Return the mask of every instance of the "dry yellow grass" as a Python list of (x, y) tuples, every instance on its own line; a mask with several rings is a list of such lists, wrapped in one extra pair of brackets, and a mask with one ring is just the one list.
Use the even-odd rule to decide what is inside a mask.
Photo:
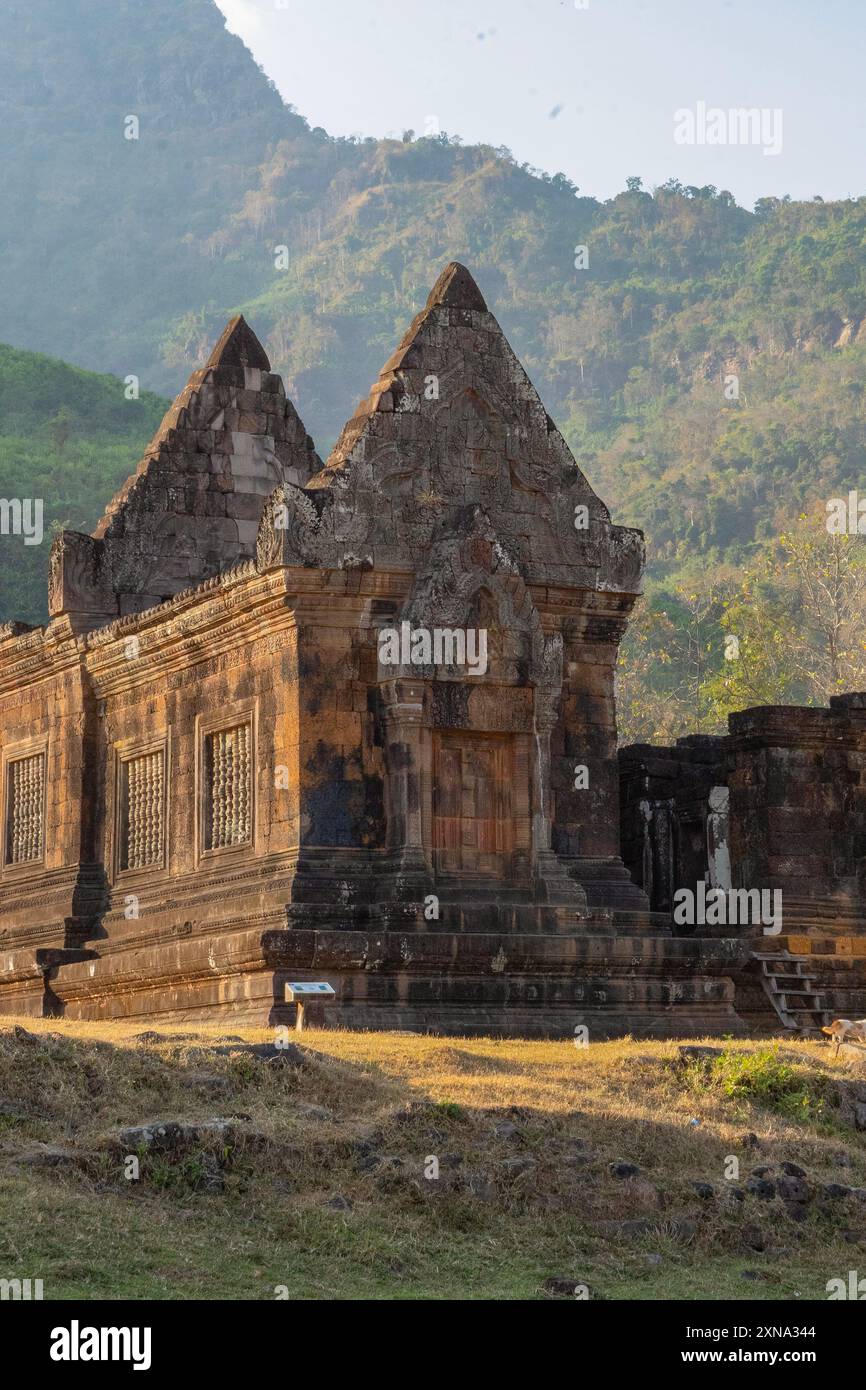
[[(763, 1060), (767, 1043), (707, 1041), (734, 1060), (751, 1057), (768, 1094), (725, 1085), (725, 1076), (678, 1061), (681, 1043), (626, 1039), (579, 1048), (568, 1042), (443, 1038), (397, 1033), (308, 1032), (301, 1037), (304, 1066), (274, 1064), (245, 1049), (275, 1040), (273, 1032), (232, 1025), (91, 1024), (20, 1019), (33, 1041), (15, 1037), (10, 1019), (0, 1029), (0, 1277), (43, 1277), (47, 1297), (274, 1298), (276, 1288), (300, 1298), (538, 1297), (545, 1277), (571, 1279), (603, 1298), (823, 1297), (827, 1280), (847, 1271), (866, 1232), (866, 1201), (825, 1195), (827, 1183), (866, 1189), (866, 1140), (852, 1127), (859, 1065), (818, 1042), (783, 1042), (777, 1059)], [(227, 1134), (206, 1129), (174, 1147), (138, 1150), (139, 1177), (125, 1177), (123, 1127), (162, 1121), (203, 1122), (227, 1117)], [(812, 1197), (802, 1221), (788, 1204), (744, 1191), (754, 1166), (769, 1167), (777, 1178), (783, 1161), (806, 1169)], [(774, 1097), (781, 1061), (791, 1095)], [(640, 1172), (618, 1177), (618, 1163), (633, 1164)], [(730, 1157), (740, 1161), (740, 1179), (729, 1177)]]

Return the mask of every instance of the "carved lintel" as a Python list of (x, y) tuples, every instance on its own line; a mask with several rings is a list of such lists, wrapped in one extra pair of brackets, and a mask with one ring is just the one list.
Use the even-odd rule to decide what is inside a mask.
[[(493, 609), (491, 628), (510, 635), (514, 646), (522, 646), (534, 676), (541, 635), (540, 620), (517, 563), (500, 539), (483, 509), (477, 506), (460, 508), (443, 522), (443, 532), (433, 544), (422, 566), (417, 569), (415, 581), (399, 617), (415, 628), (452, 630), (470, 627), (488, 627), (486, 622), (479, 623), (472, 615), (474, 601), (482, 590), (490, 597)], [(420, 665), (414, 668), (418, 673), (433, 677), (438, 673), (434, 665)]]

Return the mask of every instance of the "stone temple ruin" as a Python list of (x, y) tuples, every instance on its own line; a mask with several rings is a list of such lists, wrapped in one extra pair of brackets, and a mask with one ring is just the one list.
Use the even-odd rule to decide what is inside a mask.
[[(48, 626), (0, 628), (1, 851), (0, 861), (0, 1013), (290, 1022), (289, 981), (328, 981), (337, 994), (328, 1019), (337, 1026), (553, 1036), (709, 1032), (738, 1033), (782, 1018), (765, 958), (796, 953), (850, 968), (831, 981), (853, 1005), (865, 864), (858, 770), (866, 754), (866, 715), (855, 697), (829, 711), (747, 711), (727, 739), (623, 752), (623, 843), (613, 684), (618, 645), (641, 587), (643, 536), (615, 524), (579, 469), (466, 269), (450, 264), (324, 465), (252, 330), (236, 317), (171, 408), (141, 462), (91, 535), (62, 532), (50, 550)], [(680, 878), (722, 883), (732, 872), (761, 887), (796, 883), (796, 936), (765, 937), (760, 927), (676, 927), (670, 905)], [(846, 789), (807, 799), (801, 770), (844, 765)], [(852, 842), (824, 850), (844, 822)]]

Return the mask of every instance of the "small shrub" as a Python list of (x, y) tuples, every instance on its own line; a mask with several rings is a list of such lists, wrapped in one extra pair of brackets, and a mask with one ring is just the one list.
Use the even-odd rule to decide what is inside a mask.
[(690, 1063), (687, 1069), (687, 1081), (694, 1088), (719, 1090), (730, 1099), (750, 1101), (770, 1109), (788, 1118), (816, 1122), (823, 1117), (825, 1101), (821, 1086), (779, 1056), (779, 1047), (775, 1045), (749, 1052), (726, 1050), (716, 1058)]
[(196, 1192), (206, 1185), (209, 1175), (209, 1170), (201, 1155), (188, 1155), (174, 1161), (161, 1155), (151, 1155), (147, 1169), (147, 1177), (151, 1185), (158, 1190), (169, 1193), (174, 1192)]

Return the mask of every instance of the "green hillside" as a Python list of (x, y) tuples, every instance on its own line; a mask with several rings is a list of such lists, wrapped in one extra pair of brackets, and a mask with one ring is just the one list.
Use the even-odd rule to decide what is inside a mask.
[(0, 498), (42, 499), (44, 537), (41, 544), (26, 544), (22, 535), (0, 535), (0, 617), (40, 623), (46, 618), (47, 557), (53, 529), (60, 525), (90, 532), (111, 495), (134, 468), (167, 407), (167, 402), (147, 391), (137, 400), (126, 400), (124, 384), (115, 378), (93, 374), (47, 357), (0, 345)]

